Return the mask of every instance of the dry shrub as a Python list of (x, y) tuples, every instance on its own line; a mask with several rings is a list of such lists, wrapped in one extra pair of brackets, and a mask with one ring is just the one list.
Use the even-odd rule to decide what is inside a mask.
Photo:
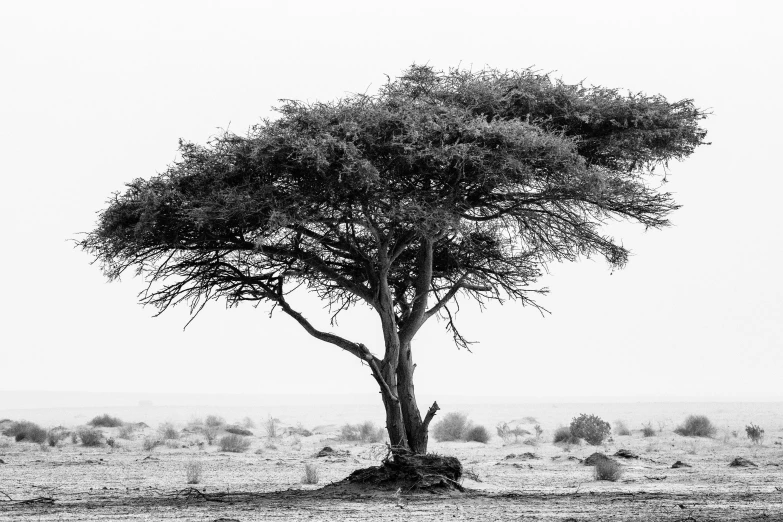
[(674, 432), (682, 436), (711, 437), (717, 432), (717, 430), (708, 418), (702, 415), (691, 415), (686, 418), (685, 422), (674, 430)]
[(594, 478), (597, 480), (616, 481), (623, 475), (623, 469), (621, 465), (612, 459), (602, 459), (597, 461), (594, 467)]
[(242, 423), (245, 428), (251, 429), (255, 429), (256, 427), (256, 423), (249, 417), (245, 417)]
[(113, 417), (107, 414), (103, 414), (95, 417), (90, 421), (87, 424), (97, 428), (98, 427), (104, 427), (111, 428), (123, 426), (123, 421), (117, 417)]
[[(499, 437), (506, 443), (510, 443), (513, 436), (514, 442), (518, 441), (519, 437), (531, 434), (528, 431), (518, 426), (513, 427), (505, 422), (501, 422), (496, 426), (496, 430)], [(536, 427), (540, 430), (540, 425)]]
[(747, 436), (752, 442), (754, 444), (759, 444), (762, 442), (764, 435), (764, 430), (757, 425), (752, 423), (745, 427)]
[(655, 436), (656, 432), (654, 428), (652, 426), (650, 422), (647, 423), (642, 426), (642, 433), (644, 437), (651, 437)]
[(605, 421), (594, 415), (582, 414), (573, 419), (570, 425), (570, 431), (573, 436), (584, 440), (591, 445), (600, 445), (609, 435), (611, 431), (611, 426)]
[(221, 438), (219, 441), (220, 451), (239, 453), (246, 451), (251, 446), (251, 441), (243, 436), (234, 434), (230, 434)]
[(219, 428), (215, 426), (211, 426), (207, 425), (203, 430), (203, 433), (206, 439), (208, 445), (212, 445), (216, 439), (219, 429)]
[(280, 423), (279, 419), (274, 418), (270, 415), (264, 423), (264, 428), (269, 439), (275, 439), (279, 437), (278, 428)]
[(490, 439), (490, 434), (485, 427), (480, 425), (475, 426), (471, 427), (466, 431), (465, 438), (466, 441), (473, 442), (488, 443)]
[(22, 420), (24, 421), (14, 422), (7, 427), (3, 432), (3, 435), (13, 437), (16, 442), (33, 442), (39, 444), (46, 442), (48, 432), (35, 423)]
[(253, 434), (251, 431), (240, 426), (235, 425), (224, 428), (225, 431), (229, 433), (244, 436), (252, 436)]
[(197, 460), (191, 460), (186, 463), (186, 478), (188, 484), (196, 484), (200, 483), (202, 476), (203, 467), (201, 462)]
[(364, 423), (352, 425), (350, 424), (345, 424), (341, 429), (340, 440), (349, 441), (356, 441), (374, 443), (383, 442), (385, 435), (384, 427), (377, 427), (370, 421), (365, 421)]
[(226, 424), (225, 420), (221, 417), (216, 415), (208, 415), (205, 420), (204, 424), (209, 427), (214, 427), (218, 428)]
[(178, 439), (180, 435), (179, 431), (175, 428), (173, 424), (169, 422), (164, 422), (158, 426), (158, 431), (162, 438), (166, 440), (173, 440)]
[(562, 426), (555, 430), (553, 437), (553, 443), (562, 443), (570, 445), (577, 445), (581, 442), (578, 437), (574, 437), (571, 432), (570, 427)]
[(459, 412), (450, 412), (443, 416), (442, 420), (435, 424), (433, 431), (433, 435), (435, 439), (441, 442), (450, 441), (458, 441), (463, 439), (464, 435), (469, 427), (467, 415)]
[(101, 430), (94, 428), (87, 428), (85, 427), (78, 430), (78, 436), (83, 446), (92, 447), (102, 446), (102, 440), (103, 434)]
[(46, 443), (51, 447), (56, 447), (59, 443), (61, 441), (67, 438), (71, 433), (64, 428), (59, 427), (51, 429), (47, 432)]
[(136, 428), (131, 424), (124, 424), (118, 431), (118, 438), (127, 440), (131, 440), (133, 434)]
[(289, 433), (299, 436), (304, 437), (308, 437), (312, 436), (312, 432), (303, 427), (302, 423), (298, 423), (297, 426), (289, 429)]
[(615, 433), (619, 436), (628, 436), (632, 433), (623, 420), (616, 420), (615, 423)]
[(302, 477), (301, 482), (304, 484), (317, 484), (319, 481), (319, 473), (317, 467), (313, 464), (305, 464), (305, 471)]
[(162, 445), (162, 441), (156, 438), (152, 437), (146, 437), (143, 442), (142, 446), (145, 451), (151, 451), (158, 446)]

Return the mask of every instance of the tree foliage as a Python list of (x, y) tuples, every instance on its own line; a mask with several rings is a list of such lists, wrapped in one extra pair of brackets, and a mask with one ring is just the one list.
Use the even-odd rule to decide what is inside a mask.
[[(480, 302), (515, 300), (535, 305), (533, 285), (547, 263), (599, 255), (618, 268), (627, 261), (628, 251), (600, 228), (609, 219), (631, 220), (653, 229), (668, 225), (667, 215), (677, 207), (669, 193), (660, 190), (653, 170), (690, 155), (707, 134), (698, 124), (705, 116), (689, 99), (671, 103), (663, 97), (563, 82), (533, 71), (440, 71), (416, 64), (372, 95), (355, 94), (333, 102), (282, 101), (277, 119), (262, 121), (245, 136), (226, 133), (203, 145), (180, 141), (180, 158), (159, 176), (135, 180), (109, 201), (95, 228), (78, 243), (98, 260), (110, 280), (130, 269), (144, 275), (151, 284), (140, 300), (162, 310), (186, 301), (195, 315), (210, 300), (224, 298), (228, 304), (269, 301), (299, 322), (311, 335), (338, 346), (370, 363), (384, 393), (396, 401), (393, 373), (413, 371), (396, 365), (423, 322), (436, 315), (443, 316), (458, 346), (469, 346), (456, 327), (452, 311), (459, 298)], [(306, 287), (331, 307), (332, 317), (360, 302), (370, 305), (379, 315), (386, 345), (383, 360), (373, 356), (363, 344), (320, 330), (290, 306), (286, 296), (297, 287)]]

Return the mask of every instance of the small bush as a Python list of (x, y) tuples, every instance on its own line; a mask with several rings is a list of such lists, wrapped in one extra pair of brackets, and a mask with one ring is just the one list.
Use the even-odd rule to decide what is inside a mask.
[(301, 482), (304, 484), (317, 484), (319, 481), (319, 474), (318, 470), (316, 466), (312, 464), (305, 464), (305, 471), (302, 477)]
[(163, 439), (168, 440), (173, 440), (178, 439), (180, 434), (178, 430), (174, 426), (172, 423), (166, 422), (159, 425), (158, 430)]
[(218, 428), (226, 424), (225, 420), (221, 417), (216, 415), (208, 415), (205, 420), (204, 424), (209, 427), (214, 427)]
[(745, 428), (747, 436), (752, 442), (754, 444), (759, 444), (762, 442), (764, 435), (764, 430), (758, 426), (751, 423), (747, 426)]
[(186, 463), (186, 476), (187, 484), (196, 484), (200, 483), (202, 476), (203, 467), (201, 462), (196, 460), (191, 460)]
[(264, 428), (269, 439), (275, 439), (279, 437), (278, 428), (280, 422), (279, 419), (274, 418), (269, 415), (267, 419), (264, 423)]
[(162, 441), (156, 438), (152, 437), (146, 437), (143, 442), (143, 449), (146, 451), (151, 451), (158, 446), (162, 445)]
[(59, 443), (70, 435), (70, 432), (62, 428), (53, 428), (47, 432), (46, 443), (51, 447), (56, 447)]
[[(512, 435), (514, 439), (514, 443), (518, 441), (519, 437), (531, 434), (528, 431), (518, 426), (512, 427), (506, 422), (501, 422), (496, 426), (496, 430), (498, 435), (503, 441), (507, 443), (511, 441)], [(537, 427), (540, 429), (540, 426)]]
[(682, 436), (711, 437), (715, 434), (717, 430), (711, 422), (706, 416), (700, 415), (699, 416), (691, 415), (686, 418), (685, 422), (674, 430), (674, 432)]
[(231, 452), (240, 453), (246, 451), (251, 446), (251, 441), (242, 435), (230, 434), (221, 438), (219, 441), (220, 450), (226, 452)]
[(340, 440), (349, 441), (355, 441), (375, 443), (383, 441), (385, 435), (384, 428), (379, 428), (369, 421), (365, 421), (364, 423), (355, 425), (347, 424), (341, 427)]
[(490, 435), (487, 429), (484, 426), (478, 425), (472, 427), (468, 429), (465, 435), (465, 440), (471, 442), (479, 442), (484, 444), (488, 443), (490, 439)]
[(95, 417), (90, 421), (87, 424), (97, 428), (98, 427), (105, 427), (109, 428), (120, 427), (124, 424), (120, 419), (116, 417), (112, 417), (108, 414), (104, 414)]
[(651, 437), (655, 436), (656, 432), (654, 428), (652, 427), (651, 423), (647, 422), (649, 423), (643, 425), (642, 428), (642, 433), (644, 437)]
[(615, 433), (619, 436), (627, 436), (631, 435), (631, 432), (625, 423), (621, 420), (617, 420), (615, 423)]
[(597, 461), (594, 467), (594, 478), (597, 480), (616, 481), (623, 475), (623, 469), (621, 465), (612, 459), (602, 459)]
[(573, 436), (584, 440), (591, 445), (599, 445), (608, 437), (611, 432), (611, 427), (608, 422), (604, 421), (598, 417), (594, 415), (581, 414), (581, 415), (573, 419), (570, 426), (570, 431)]
[(235, 425), (233, 426), (229, 426), (225, 428), (225, 431), (232, 434), (244, 436), (251, 436), (254, 434), (249, 430)]
[(436, 424), (433, 429), (433, 435), (435, 439), (442, 442), (447, 441), (457, 441), (462, 440), (469, 426), (466, 414), (457, 412), (450, 412), (443, 416), (442, 420)]
[(100, 429), (93, 428), (85, 428), (78, 429), (78, 435), (82, 445), (89, 447), (96, 447), (102, 445), (102, 439), (103, 435)]
[(40, 444), (44, 443), (47, 438), (47, 432), (37, 424), (27, 421), (21, 421), (10, 424), (3, 432), (3, 435), (13, 437), (16, 442), (32, 442)]
[(308, 437), (312, 436), (312, 432), (309, 430), (305, 429), (301, 423), (299, 423), (296, 427), (288, 429), (291, 434), (303, 437)]
[(130, 424), (126, 424), (121, 427), (118, 432), (118, 438), (129, 440), (131, 439), (133, 434), (135, 430), (134, 426)]
[(245, 417), (243, 420), (243, 426), (246, 428), (251, 429), (255, 429), (256, 427), (256, 423), (249, 417)]
[(540, 424), (536, 424), (534, 427), (536, 439), (539, 439), (543, 433), (544, 430), (541, 428)]
[(219, 429), (219, 428), (215, 426), (211, 426), (207, 425), (203, 430), (203, 433), (207, 441), (207, 444), (212, 445), (216, 439)]
[(553, 438), (553, 443), (579, 444), (579, 438), (572, 435), (570, 427), (563, 426), (556, 429)]

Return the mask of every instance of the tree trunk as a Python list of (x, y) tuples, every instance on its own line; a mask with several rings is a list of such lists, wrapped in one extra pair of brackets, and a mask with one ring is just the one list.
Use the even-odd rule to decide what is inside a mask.
[(396, 383), (396, 376), (387, 366), (382, 371), (383, 377), (388, 386), (388, 389), (381, 385), (381, 392), (386, 413), (386, 426), (391, 446), (393, 450), (409, 450), (409, 445), (406, 433), (403, 415), (398, 398), (399, 394)]
[(414, 365), (412, 360), (411, 347), (409, 342), (401, 346), (397, 375), (398, 395), (410, 451), (416, 454), (423, 454), (427, 452), (428, 434), (427, 430), (424, 426), (416, 400), (413, 382)]

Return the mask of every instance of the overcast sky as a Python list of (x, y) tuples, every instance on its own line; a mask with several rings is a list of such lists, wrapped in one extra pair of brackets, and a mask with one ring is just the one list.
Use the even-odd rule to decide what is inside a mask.
[[(714, 114), (706, 121), (709, 142), (685, 162), (671, 165), (668, 188), (683, 207), (672, 216), (673, 227), (659, 232), (623, 225), (613, 230), (635, 254), (625, 269), (613, 272), (600, 260), (553, 266), (540, 284), (551, 290), (541, 301), (551, 316), (512, 303), (480, 311), (467, 305), (457, 317), (465, 336), (479, 342), (470, 353), (456, 350), (442, 324), (432, 321), (414, 340), (417, 391), (431, 394), (538, 396), (702, 397), (706, 399), (781, 398), (783, 291), (780, 195), (781, 48), (778, 14), (769, 9), (775, 2), (430, 1), (188, 2), (6, 2), (0, 20), (0, 110), (2, 269), (0, 390), (64, 390), (238, 393), (368, 393), (376, 390), (368, 369), (335, 347), (311, 339), (283, 313), (268, 319), (268, 307), (231, 309), (214, 304), (183, 332), (188, 310), (178, 308), (158, 318), (135, 302), (143, 281), (129, 277), (112, 285), (70, 241), (92, 228), (109, 195), (134, 178), (154, 176), (175, 160), (178, 138), (202, 143), (225, 127), (240, 133), (272, 112), (279, 99), (331, 100), (351, 92), (373, 91), (414, 62), (449, 67), (537, 68), (569, 81), (662, 94), (672, 101), (690, 97)], [(378, 320), (367, 308), (345, 314), (337, 331), (382, 353)], [(314, 296), (298, 295), (294, 301), (310, 320), (326, 329), (329, 317)]]

